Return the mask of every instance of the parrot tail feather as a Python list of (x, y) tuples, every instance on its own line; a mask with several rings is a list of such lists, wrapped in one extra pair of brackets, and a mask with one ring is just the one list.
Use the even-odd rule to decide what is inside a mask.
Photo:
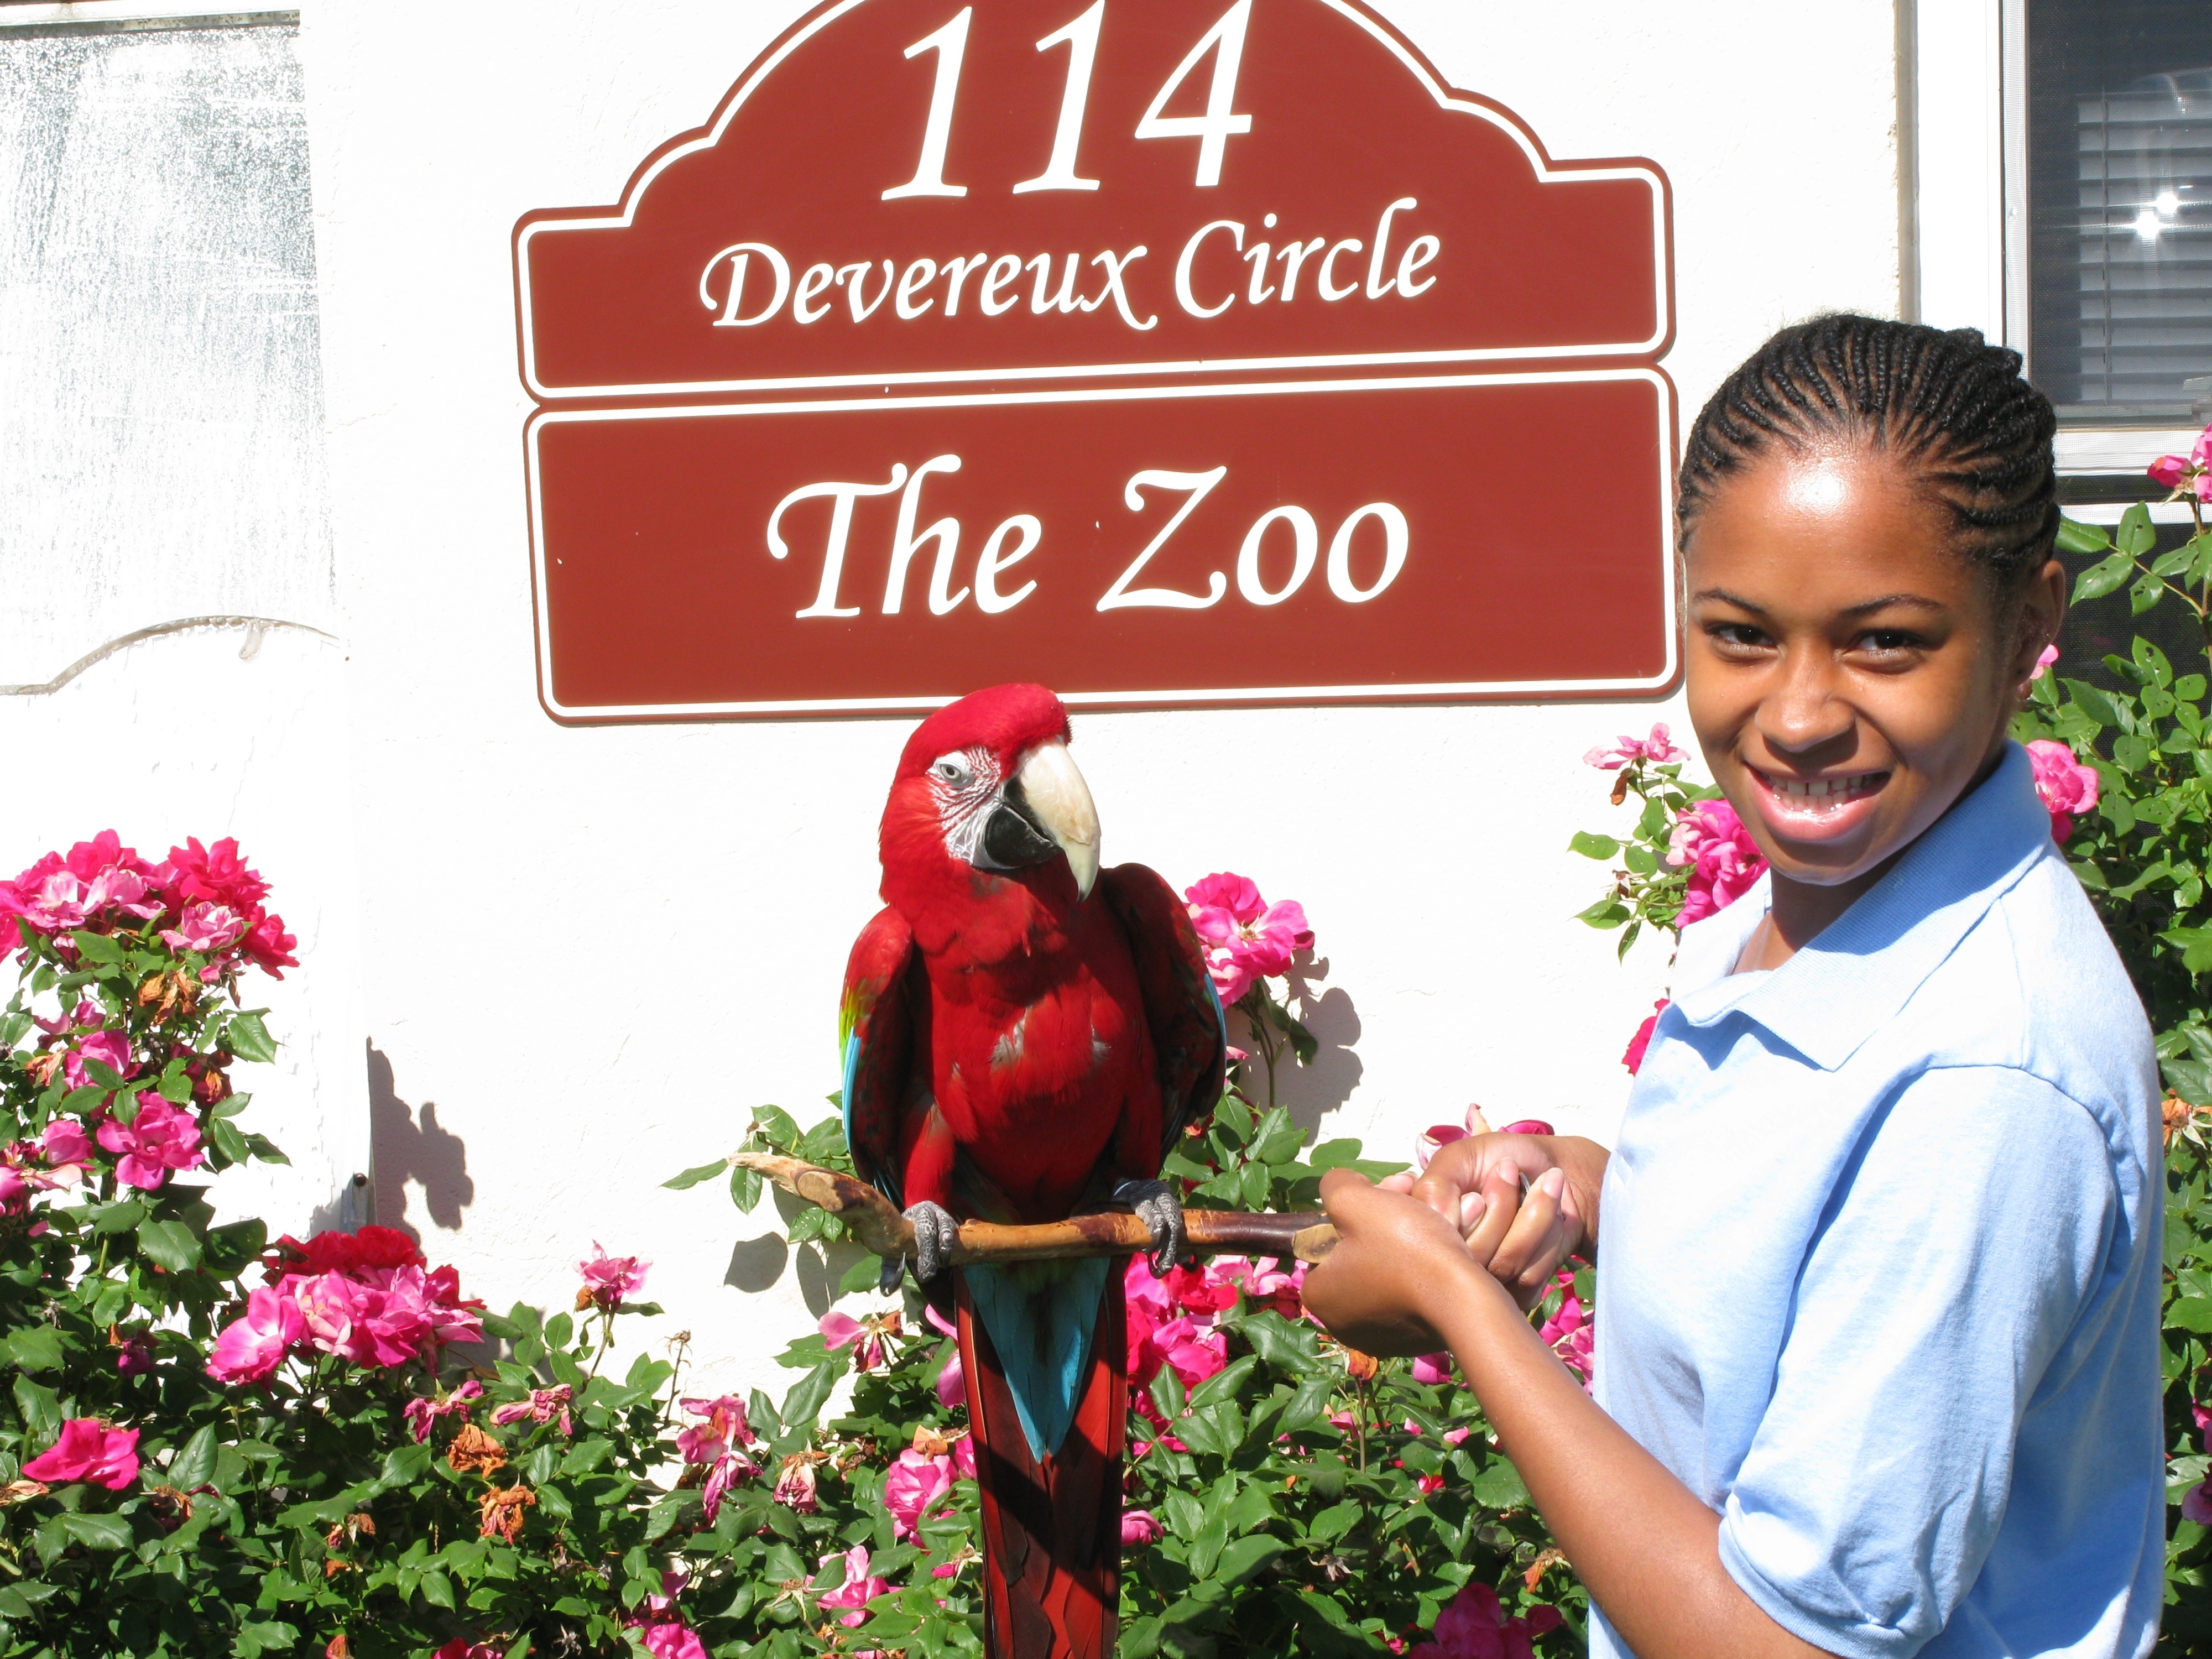
[(1054, 1452), (1035, 1456), (1018, 1401), (984, 1319), (978, 1317), (963, 1271), (958, 1291), (957, 1328), (981, 1487), (988, 1632), (987, 1650), (993, 1659), (1111, 1659), (1116, 1644), (1123, 1455), (1128, 1401), (1125, 1300), (1116, 1282), (1097, 1298), (1097, 1321), (1067, 1431)]

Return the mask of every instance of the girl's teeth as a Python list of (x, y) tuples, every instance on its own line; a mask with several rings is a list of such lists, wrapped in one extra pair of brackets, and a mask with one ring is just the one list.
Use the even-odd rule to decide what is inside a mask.
[(1873, 783), (1877, 775), (1860, 775), (1853, 777), (1809, 779), (1796, 779), (1777, 776), (1770, 778), (1771, 785), (1778, 794), (1800, 799), (1820, 799), (1833, 796), (1862, 793)]

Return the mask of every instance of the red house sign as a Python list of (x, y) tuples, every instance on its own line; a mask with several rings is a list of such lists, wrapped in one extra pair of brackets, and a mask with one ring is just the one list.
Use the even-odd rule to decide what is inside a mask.
[(514, 234), (521, 377), (538, 407), (526, 428), (541, 700), (556, 720), (592, 721), (913, 711), (996, 681), (1041, 680), (1077, 706), (1131, 707), (1609, 696), (1662, 690), (1677, 673), (1668, 531), (1674, 436), (1668, 189), (1650, 161), (1555, 162), (1510, 111), (1448, 87), (1386, 23), (1345, 0), (833, 0), (793, 27), (746, 72), (704, 129), (670, 142), (640, 167), (618, 206), (531, 213)]

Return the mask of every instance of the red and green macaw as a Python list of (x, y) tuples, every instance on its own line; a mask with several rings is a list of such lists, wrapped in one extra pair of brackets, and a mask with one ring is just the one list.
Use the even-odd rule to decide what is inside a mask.
[(981, 1489), (989, 1648), (997, 1659), (1109, 1659), (1114, 1650), (1127, 1380), (1121, 1277), (1106, 1258), (944, 1268), (960, 1218), (1036, 1224), (1119, 1202), (1144, 1218), (1161, 1260), (1182, 1255), (1184, 1230), (1176, 1188), (1158, 1178), (1165, 1149), (1221, 1096), (1226, 1043), (1222, 1012), (1183, 903), (1158, 875), (1136, 864), (1099, 869), (1099, 828), (1090, 792), (1068, 754), (1069, 721), (1060, 699), (1042, 686), (1012, 684), (975, 692), (925, 720), (905, 745), (880, 828), (883, 908), (854, 944), (842, 1003), (845, 1125), (857, 1168), (902, 1207), (916, 1230), (916, 1277), (937, 1296), (949, 1271)]

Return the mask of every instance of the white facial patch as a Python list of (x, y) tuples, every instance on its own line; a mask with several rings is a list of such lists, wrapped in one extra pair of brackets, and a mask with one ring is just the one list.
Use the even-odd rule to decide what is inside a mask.
[(1000, 782), (996, 760), (988, 749), (977, 746), (941, 756), (933, 763), (927, 774), (948, 854), (962, 863), (973, 865), (988, 816), (987, 809), (995, 799)]

